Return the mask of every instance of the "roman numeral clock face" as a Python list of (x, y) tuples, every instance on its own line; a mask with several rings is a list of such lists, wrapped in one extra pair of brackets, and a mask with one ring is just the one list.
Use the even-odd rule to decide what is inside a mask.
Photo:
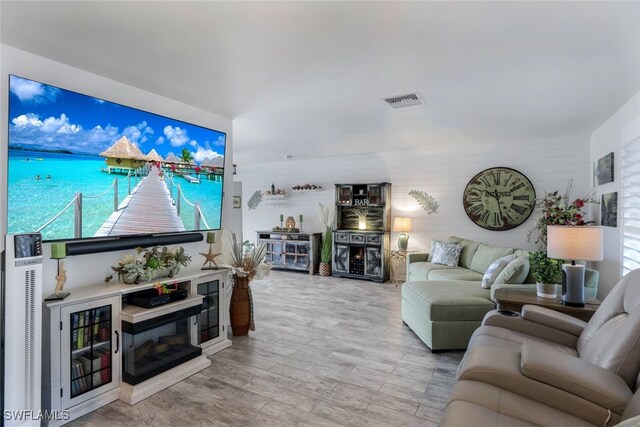
[(478, 225), (486, 229), (500, 231), (508, 230), (516, 227), (525, 222), (534, 210), (535, 204), (535, 191), (533, 186), (526, 176), (515, 170), (509, 168), (497, 167), (482, 171), (469, 181), (464, 191), (463, 200), (464, 209), (470, 219)]

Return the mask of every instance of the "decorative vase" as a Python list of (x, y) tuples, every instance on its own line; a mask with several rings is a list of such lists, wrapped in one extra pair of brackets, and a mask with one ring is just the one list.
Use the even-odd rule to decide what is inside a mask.
[(249, 277), (243, 277), (233, 276), (234, 281), (230, 304), (230, 320), (232, 331), (234, 336), (246, 336), (251, 326), (251, 304), (249, 284)]
[(321, 262), (319, 266), (319, 272), (320, 276), (331, 276), (331, 264), (326, 262)]
[(556, 284), (548, 284), (536, 283), (537, 296), (543, 298), (556, 298)]

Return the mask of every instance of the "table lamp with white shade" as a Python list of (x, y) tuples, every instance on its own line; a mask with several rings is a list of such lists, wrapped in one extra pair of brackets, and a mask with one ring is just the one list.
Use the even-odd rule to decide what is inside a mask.
[(584, 307), (584, 289), (585, 265), (576, 265), (575, 260), (590, 261), (601, 261), (603, 257), (603, 231), (601, 227), (589, 226), (547, 226), (547, 257), (557, 259), (570, 260), (572, 264), (563, 264), (562, 303), (567, 306)]
[(399, 232), (401, 233), (398, 240), (398, 246), (399, 250), (407, 250), (408, 244), (409, 235), (407, 233), (411, 231), (412, 227), (411, 218), (407, 217), (394, 217), (393, 232)]

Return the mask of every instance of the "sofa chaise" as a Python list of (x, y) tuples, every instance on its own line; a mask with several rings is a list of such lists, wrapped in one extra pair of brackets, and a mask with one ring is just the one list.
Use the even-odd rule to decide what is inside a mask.
[[(494, 294), (497, 289), (513, 287), (535, 289), (535, 282), (528, 268), (528, 261), (516, 272), (503, 270), (489, 289), (481, 288), (481, 282), (485, 273), (495, 261), (506, 256), (513, 255), (517, 258), (528, 258), (529, 252), (521, 249), (493, 246), (474, 241), (452, 236), (447, 241), (462, 246), (457, 266), (449, 266), (432, 262), (433, 253), (412, 253), (407, 255), (407, 282), (402, 285), (402, 299), (401, 303), (402, 319), (432, 351), (443, 350), (466, 349), (471, 335), (481, 324), (483, 318), (487, 313), (495, 308)], [(596, 297), (599, 272), (587, 268), (585, 280), (585, 298), (592, 299)], [(518, 279), (516, 283), (512, 283), (514, 278)]]

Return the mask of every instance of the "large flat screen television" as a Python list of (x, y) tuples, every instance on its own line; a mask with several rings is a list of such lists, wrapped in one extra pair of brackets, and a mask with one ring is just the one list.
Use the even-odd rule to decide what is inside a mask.
[(225, 133), (129, 107), (24, 78), (11, 75), (9, 81), (7, 228), (8, 234), (40, 232), (46, 241), (146, 235), (221, 229), (223, 179), (226, 138)]

